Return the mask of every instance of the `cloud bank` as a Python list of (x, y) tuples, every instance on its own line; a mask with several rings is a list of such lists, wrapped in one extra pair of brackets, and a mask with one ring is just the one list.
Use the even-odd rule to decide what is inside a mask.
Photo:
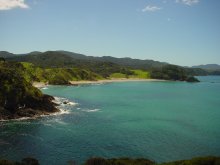
[(181, 3), (186, 5), (191, 6), (195, 4), (199, 3), (199, 0), (176, 0), (177, 3)]
[(142, 12), (154, 12), (160, 10), (161, 8), (157, 6), (147, 5), (143, 10), (142, 8)]
[(9, 10), (15, 8), (25, 8), (23, 9), (28, 8), (30, 7), (25, 3), (25, 0), (0, 0), (0, 10)]

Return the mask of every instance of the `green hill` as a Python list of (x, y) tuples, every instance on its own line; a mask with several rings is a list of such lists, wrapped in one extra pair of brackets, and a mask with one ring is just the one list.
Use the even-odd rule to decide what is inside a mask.
[(58, 85), (62, 85), (69, 84), (69, 80), (70, 81), (91, 80), (92, 81), (100, 79), (103, 79), (103, 77), (95, 73), (84, 69), (72, 68), (44, 68), (38, 67), (31, 63), (25, 62), (21, 62), (23, 69), (19, 71), (22, 72), (25, 79), (30, 82), (35, 82), (33, 81), (40, 82), (48, 82), (49, 84)]
[(53, 98), (52, 96), (45, 95), (38, 89), (32, 86), (32, 85), (29, 81), (28, 82), (24, 76), (24, 69), (22, 65), (18, 63), (12, 63), (1, 61), (0, 62), (0, 120), (5, 119), (11, 119), (23, 117), (31, 117), (38, 116), (44, 114), (48, 114), (59, 111), (56, 109), (55, 104), (52, 102)]
[(191, 67), (194, 68), (199, 68), (209, 70), (220, 70), (220, 65), (216, 64), (207, 64), (205, 65), (200, 65)]
[[(184, 70), (184, 78), (180, 76), (172, 77), (175, 75), (166, 74), (164, 71), (171, 66), (175, 66), (166, 63), (150, 60), (143, 60), (127, 58), (118, 58), (107, 56), (101, 57), (97, 57), (87, 56), (80, 54), (64, 51), (48, 51), (46, 52), (32, 52), (27, 54), (21, 55), (15, 55), (10, 57), (5, 60), (9, 61), (24, 62), (28, 62), (33, 64), (38, 67), (42, 68), (47, 69), (57, 68), (57, 72), (61, 74), (53, 76), (57, 79), (58, 78), (63, 79), (63, 81), (54, 83), (55, 84), (59, 83), (63, 84), (66, 82), (65, 77), (69, 80), (75, 79), (84, 80), (82, 79), (89, 80), (94, 80), (99, 79), (96, 77), (103, 78), (140, 78), (134, 70), (141, 70), (150, 73), (148, 76), (143, 76), (141, 78), (145, 77), (150, 78), (154, 78), (171, 80), (188, 81), (188, 78), (195, 75), (207, 75), (211, 73), (201, 69), (193, 68), (185, 68), (178, 66), (174, 67), (179, 69), (176, 70)], [(87, 76), (84, 78), (74, 78), (73, 74), (71, 77), (72, 72), (71, 69), (83, 70), (91, 76)], [(196, 80), (191, 78), (190, 81)], [(62, 70), (64, 69), (70, 69), (68, 70)], [(180, 71), (178, 74), (182, 74)], [(67, 76), (61, 76), (65, 74)], [(77, 77), (82, 77), (81, 75)], [(45, 78), (48, 80), (50, 78)]]
[(173, 65), (167, 65), (161, 68), (155, 68), (150, 72), (151, 78), (160, 79), (179, 81), (195, 82), (199, 82), (199, 80), (192, 76), (188, 73), (186, 72), (185, 68), (179, 66)]
[(4, 58), (8, 58), (16, 56), (15, 55), (6, 51), (0, 51), (0, 57)]
[(117, 73), (115, 72), (126, 74), (132, 74), (132, 72), (127, 68), (116, 64), (111, 62), (92, 60), (87, 59), (82, 59), (71, 57), (71, 56), (58, 51), (47, 51), (49, 52), (39, 53), (33, 53), (21, 56), (16, 56), (9, 58), (7, 58), (8, 61), (25, 62), (33, 63), (35, 65), (44, 68), (73, 68), (84, 69), (95, 73), (100, 75), (105, 78), (109, 77), (111, 73)]

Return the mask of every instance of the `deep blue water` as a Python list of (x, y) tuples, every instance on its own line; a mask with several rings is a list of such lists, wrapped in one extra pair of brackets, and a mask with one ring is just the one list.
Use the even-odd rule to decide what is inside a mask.
[(197, 156), (215, 155), (220, 156), (220, 77), (214, 76), (209, 76), (205, 77), (197, 77), (203, 82), (197, 83), (175, 82), (133, 82), (113, 83), (97, 85), (69, 86), (51, 86), (47, 89), (41, 90), (45, 93), (77, 103), (77, 105), (62, 105), (61, 108), (67, 110), (68, 114), (45, 117), (34, 120), (13, 121), (0, 123), (0, 157), (16, 160), (29, 156), (37, 158), (42, 165), (51, 164), (57, 165), (64, 164), (69, 160), (74, 160), (79, 163), (93, 156), (100, 156), (108, 158), (117, 157), (145, 157), (160, 162), (191, 158)]

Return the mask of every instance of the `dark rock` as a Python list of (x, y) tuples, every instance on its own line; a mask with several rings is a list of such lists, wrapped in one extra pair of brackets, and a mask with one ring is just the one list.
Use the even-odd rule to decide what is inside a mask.
[(16, 119), (22, 117), (36, 117), (42, 115), (46, 115), (60, 111), (55, 107), (58, 105), (53, 102), (54, 98), (53, 97), (48, 95), (44, 95), (40, 90), (32, 86), (33, 85), (25, 80), (23, 73), (18, 71), (18, 67), (23, 67), (18, 63), (13, 64), (4, 62), (6, 63), (1, 64), (0, 67), (0, 120)]
[(22, 161), (22, 165), (40, 165), (38, 161), (39, 160), (37, 160), (33, 158), (30, 157), (22, 159), (21, 163)]
[(68, 102), (66, 101), (64, 101), (63, 104), (68, 104)]
[(192, 77), (189, 77), (185, 80), (188, 82), (200, 82), (197, 78), (190, 76)]

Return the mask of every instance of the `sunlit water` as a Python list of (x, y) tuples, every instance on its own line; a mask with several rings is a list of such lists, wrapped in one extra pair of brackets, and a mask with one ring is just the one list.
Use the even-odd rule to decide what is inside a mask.
[(64, 164), (71, 159), (79, 163), (89, 158), (95, 156), (99, 156), (108, 158), (117, 157), (143, 157), (160, 162), (191, 158), (197, 156), (215, 155), (220, 156), (220, 77), (208, 76), (210, 77), (199, 77), (202, 83), (170, 82), (132, 82), (114, 83), (95, 85), (73, 86), (50, 86), (42, 91), (43, 92), (60, 98), (64, 98), (78, 104), (61, 105), (61, 108), (67, 111), (61, 115), (40, 118), (35, 120), (12, 121), (8, 122), (0, 122), (0, 157), (16, 160), (29, 156), (37, 158), (42, 165), (51, 164), (57, 165)]

